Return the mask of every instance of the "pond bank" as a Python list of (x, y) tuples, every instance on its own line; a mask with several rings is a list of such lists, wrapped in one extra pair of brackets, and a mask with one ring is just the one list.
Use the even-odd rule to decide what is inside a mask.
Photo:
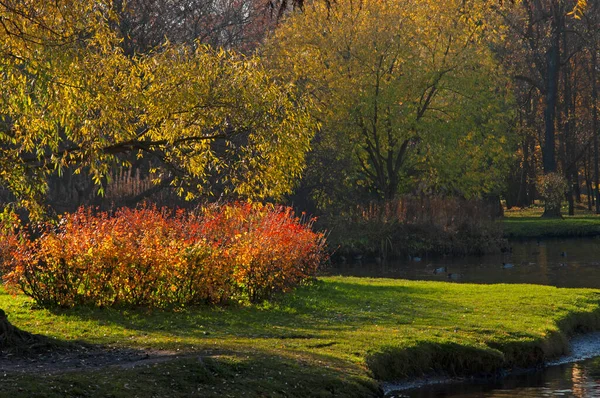
[(434, 225), (416, 225), (397, 223), (348, 224), (332, 229), (328, 240), (333, 253), (331, 259), (334, 264), (351, 264), (363, 261), (381, 261), (385, 259), (394, 261), (405, 258), (447, 255), (458, 257), (473, 255), (485, 255), (509, 251), (513, 241), (541, 240), (563, 238), (583, 238), (600, 237), (600, 216), (590, 214), (564, 217), (560, 219), (544, 218), (539, 214), (508, 212), (506, 216), (495, 221), (488, 221), (468, 226), (445, 229)]
[(479, 256), (429, 256), (418, 259), (405, 258), (380, 262), (365, 260), (360, 263), (355, 262), (344, 265), (334, 265), (327, 271), (331, 274), (360, 277), (385, 278), (415, 280), (448, 281), (461, 283), (488, 284), (506, 283), (546, 285), (569, 288), (600, 288), (600, 238), (551, 238), (540, 240), (511, 241), (509, 251)]
[(504, 237), (508, 239), (533, 239), (556, 238), (566, 238), (589, 237), (600, 236), (600, 217), (595, 215), (581, 215), (579, 216), (565, 216), (561, 219), (543, 218), (539, 216), (507, 216), (500, 220), (504, 233)]
[[(496, 375), (486, 378), (476, 378), (470, 377), (456, 378), (440, 376), (435, 377), (414, 379), (403, 382), (386, 382), (382, 383), (382, 388), (386, 397), (403, 396), (402, 392), (436, 385), (466, 383), (484, 383), (506, 377), (524, 374), (530, 372), (535, 372), (540, 370), (540, 366), (526, 369), (505, 370)], [(570, 349), (569, 353), (558, 358), (549, 361), (543, 364), (544, 367), (548, 367), (562, 365), (581, 361), (597, 357), (600, 357), (600, 332), (592, 332), (574, 336), (569, 342)]]
[[(424, 388), (436, 391), (440, 391), (444, 385), (448, 386), (454, 390), (461, 390), (456, 386), (463, 385), (467, 386), (472, 385), (483, 386), (492, 384), (503, 384), (502, 381), (511, 378), (527, 376), (529, 374), (544, 372), (549, 367), (556, 367), (562, 365), (588, 360), (593, 358), (600, 357), (600, 332), (592, 332), (574, 336), (570, 341), (570, 353), (545, 363), (542, 369), (538, 366), (533, 368), (525, 369), (519, 369), (502, 372), (495, 377), (481, 378), (472, 377), (454, 378), (441, 376), (428, 378), (422, 378), (401, 382), (386, 382), (382, 383), (382, 387), (385, 397), (403, 397), (407, 393), (411, 396), (411, 392), (420, 391)], [(508, 381), (507, 385), (515, 385)]]
[(122, 348), (168, 350), (190, 355), (182, 359), (130, 369), (71, 372), (67, 375), (20, 375), (0, 379), (0, 389), (15, 396), (34, 396), (44, 386), (56, 386), (57, 396), (125, 396), (133, 390), (141, 395), (154, 390), (156, 396), (189, 396), (191, 391), (200, 396), (376, 396), (382, 394), (375, 380), (395, 380), (427, 374), (464, 375), (492, 373), (505, 368), (533, 366), (564, 354), (568, 348), (568, 338), (578, 331), (600, 329), (599, 291), (592, 289), (568, 289), (531, 285), (484, 285), (341, 277), (328, 277), (284, 297), (278, 302), (245, 307), (183, 309), (174, 312), (83, 308), (57, 311), (33, 310), (23, 296), (12, 297), (0, 292), (0, 307), (5, 309), (16, 326), (65, 341), (76, 340)]

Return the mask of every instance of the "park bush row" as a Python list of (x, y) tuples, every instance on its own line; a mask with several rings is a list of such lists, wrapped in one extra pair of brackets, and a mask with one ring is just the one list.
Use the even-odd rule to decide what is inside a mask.
[(133, 209), (123, 208), (110, 213), (81, 207), (77, 212), (62, 216), (58, 223), (41, 224), (28, 233), (22, 228), (12, 228), (5, 233), (3, 263), (5, 285), (14, 290), (20, 290), (44, 306), (69, 306), (82, 305), (105, 306), (126, 305), (156, 307), (167, 307), (200, 304), (218, 304), (241, 300), (255, 302), (271, 298), (274, 294), (288, 291), (313, 276), (325, 258), (323, 234), (311, 231), (312, 220), (296, 217), (291, 208), (247, 203), (235, 203), (226, 205), (213, 205), (193, 211), (174, 211), (152, 207)]
[(500, 250), (506, 243), (503, 237), (502, 227), (494, 219), (498, 208), (494, 203), (475, 199), (469, 200), (456, 198), (428, 196), (420, 197), (405, 196), (399, 199), (375, 203), (350, 209), (344, 214), (325, 220), (324, 227), (332, 231), (328, 240), (331, 246), (339, 248), (335, 255), (347, 257), (359, 254), (369, 256), (386, 258), (412, 256), (422, 256), (427, 254), (478, 255)]

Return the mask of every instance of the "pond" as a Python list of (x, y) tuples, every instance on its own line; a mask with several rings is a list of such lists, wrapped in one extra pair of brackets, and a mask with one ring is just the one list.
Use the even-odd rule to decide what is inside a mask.
[[(355, 259), (346, 265), (335, 265), (329, 273), (351, 276), (397, 278), (417, 280), (429, 280), (450, 281), (454, 283), (525, 283), (551, 285), (561, 287), (579, 287), (600, 288), (600, 238), (581, 238), (577, 239), (553, 239), (510, 242), (511, 249), (503, 253), (481, 256), (407, 258), (392, 262), (362, 262)], [(387, 396), (428, 398), (437, 397), (486, 397), (490, 398), (511, 397), (600, 397), (600, 357), (582, 360), (593, 355), (600, 355), (600, 333), (581, 337), (579, 342), (575, 341), (573, 347), (575, 357), (565, 359), (560, 363), (534, 371), (517, 374), (491, 381), (442, 383), (434, 384), (393, 392), (393, 387)]]
[(600, 359), (596, 358), (578, 362), (549, 367), (542, 370), (509, 376), (492, 382), (471, 383), (441, 384), (422, 387), (418, 389), (399, 392), (389, 396), (418, 398), (451, 397), (473, 398), (478, 397), (496, 398), (513, 397), (531, 398), (546, 397), (572, 397), (583, 398), (600, 396)]
[(483, 380), (467, 382), (449, 382), (443, 379), (439, 379), (437, 384), (428, 384), (413, 388), (405, 388), (398, 391), (393, 383), (384, 385), (388, 397), (432, 398), (437, 397), (455, 397), (470, 398), (479, 397), (490, 398), (513, 397), (575, 397), (579, 398), (600, 396), (600, 358), (592, 358), (600, 352), (600, 331), (575, 337), (572, 342), (572, 352), (569, 356), (560, 358), (542, 369), (515, 374), (493, 380)]
[(581, 287), (600, 288), (600, 238), (530, 240), (510, 243), (510, 248), (507, 252), (481, 256), (467, 256), (463, 257), (443, 256), (416, 258), (406, 258), (389, 262), (364, 262), (354, 259), (345, 265), (334, 265), (328, 272), (332, 274), (351, 276), (397, 278), (416, 280), (433, 280), (469, 283), (525, 283), (551, 285), (561, 287)]

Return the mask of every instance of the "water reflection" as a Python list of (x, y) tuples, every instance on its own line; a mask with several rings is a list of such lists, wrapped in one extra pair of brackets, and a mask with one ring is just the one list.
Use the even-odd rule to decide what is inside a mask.
[(411, 279), (416, 280), (433, 280), (475, 283), (526, 283), (552, 285), (562, 287), (587, 287), (600, 288), (600, 238), (582, 238), (578, 239), (551, 239), (540, 241), (534, 240), (519, 242), (511, 242), (512, 250), (492, 255), (457, 257), (448, 256), (430, 257), (426, 256), (416, 261), (409, 259), (391, 262), (374, 262), (370, 263), (354, 262), (354, 264), (333, 266), (329, 273), (346, 275)]
[(493, 398), (516, 397), (574, 397), (579, 398), (600, 397), (600, 362), (598, 358), (581, 362), (551, 367), (540, 371), (519, 375), (514, 375), (494, 382), (454, 384), (423, 387), (417, 390), (410, 390), (389, 394), (391, 396), (423, 398), (444, 397), (460, 397), (467, 398), (476, 397)]

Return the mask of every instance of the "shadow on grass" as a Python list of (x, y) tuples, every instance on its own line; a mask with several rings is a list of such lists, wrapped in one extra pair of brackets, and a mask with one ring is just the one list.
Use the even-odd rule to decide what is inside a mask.
[[(535, 364), (565, 349), (567, 336), (581, 325), (588, 325), (592, 330), (600, 326), (600, 317), (595, 292), (526, 285), (477, 285), (356, 278), (327, 278), (269, 303), (249, 306), (203, 307), (166, 310), (80, 308), (67, 310), (56, 310), (51, 314), (41, 311), (41, 324), (72, 323), (53, 335), (78, 336), (86, 327), (85, 336), (91, 341), (111, 343), (120, 346), (180, 348), (186, 355), (203, 355), (210, 358), (225, 357), (275, 367), (285, 380), (290, 379), (290, 372), (303, 372), (310, 375), (323, 369), (334, 380), (342, 380), (344, 385), (367, 379), (364, 363), (378, 379), (394, 379), (430, 373), (465, 374), (494, 372), (504, 367)], [(257, 376), (251, 367), (244, 370), (249, 383)], [(21, 317), (32, 317), (31, 311), (24, 311)]]
[(411, 347), (400, 347), (388, 346), (384, 347), (378, 352), (371, 354), (367, 359), (367, 363), (376, 378), (380, 380), (396, 380), (429, 374), (443, 374), (451, 376), (459, 376), (479, 374), (484, 375), (493, 374), (505, 366), (505, 358), (501, 352), (489, 347), (472, 347), (449, 342), (428, 342), (422, 341)]
[(177, 337), (192, 337), (201, 338), (225, 335), (247, 338), (304, 339), (318, 338), (322, 335), (359, 329), (377, 324), (411, 324), (419, 319), (440, 316), (451, 311), (455, 307), (432, 296), (439, 290), (413, 286), (387, 286), (383, 284), (370, 285), (341, 282), (326, 282), (318, 281), (312, 285), (300, 288), (293, 294), (280, 297), (274, 302), (251, 306), (199, 307), (171, 310), (163, 310), (98, 308), (54, 309), (53, 314), (74, 317), (82, 320), (93, 321), (101, 325), (116, 325), (126, 329), (149, 333), (164, 333)]
[(115, 366), (101, 369), (51, 374), (11, 374), (11, 377), (0, 378), (0, 391), (7, 396), (16, 397), (120, 397), (187, 397), (191, 396), (212, 397), (237, 396), (262, 397), (324, 397), (329, 396), (352, 397), (374, 397), (383, 395), (375, 382), (366, 378), (342, 373), (335, 369), (316, 367), (278, 357), (264, 356), (243, 357), (232, 355), (221, 355), (212, 357), (200, 356), (177, 358), (170, 361), (140, 364), (134, 367)]

